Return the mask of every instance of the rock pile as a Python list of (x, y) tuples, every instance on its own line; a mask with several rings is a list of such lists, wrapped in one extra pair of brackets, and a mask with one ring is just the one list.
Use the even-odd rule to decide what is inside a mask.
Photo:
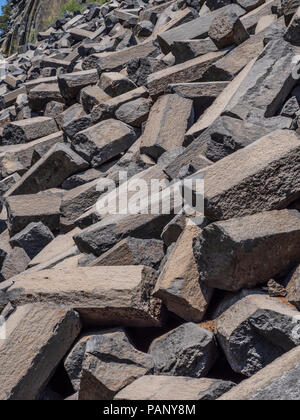
[(34, 42), (37, 33), (44, 30), (54, 19), (55, 16), (59, 15), (60, 11), (69, 0), (9, 0), (1, 2), (1, 5), (7, 4), (5, 16), (5, 31), (0, 33), (0, 43), (4, 52), (10, 55), (18, 51), (18, 49), (27, 43)]
[[(38, 42), (24, 45), (7, 59), (0, 85), (0, 193), (1, 197), (0, 240), (0, 400), (207, 399), (300, 399), (300, 93), (298, 57), (300, 53), (300, 2), (294, 1), (292, 8), (279, 0), (241, 0), (221, 2), (214, 0), (113, 0), (106, 3), (89, 5), (83, 13), (66, 13), (46, 31), (38, 33)], [(204, 213), (176, 211), (176, 201), (163, 199), (168, 189), (180, 180), (204, 180)], [(148, 189), (155, 179), (159, 184), (154, 209), (147, 204)], [(142, 206), (133, 211), (122, 206), (137, 195)], [(194, 201), (202, 196), (192, 182), (189, 191)], [(106, 214), (99, 211), (99, 202), (108, 203)], [(123, 203), (118, 213), (112, 210), (115, 201)], [(169, 211), (162, 211), (167, 200)]]

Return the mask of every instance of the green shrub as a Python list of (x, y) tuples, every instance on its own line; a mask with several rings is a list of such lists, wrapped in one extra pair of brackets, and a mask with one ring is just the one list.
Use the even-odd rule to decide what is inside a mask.
[(65, 11), (67, 11), (71, 13), (73, 13), (77, 11), (81, 11), (83, 7), (83, 3), (82, 5), (78, 0), (69, 0), (67, 3), (61, 6), (60, 14), (62, 15)]
[(71, 13), (73, 13), (77, 11), (82, 12), (86, 9), (88, 5), (93, 4), (103, 4), (108, 0), (93, 0), (95, 1), (89, 0), (85, 3), (81, 3), (80, 0), (68, 0), (68, 2), (61, 6), (60, 15), (61, 17), (65, 11), (67, 11)]

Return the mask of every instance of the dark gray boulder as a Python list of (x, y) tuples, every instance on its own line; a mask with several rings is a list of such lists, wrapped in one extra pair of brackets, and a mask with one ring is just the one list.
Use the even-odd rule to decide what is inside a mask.
[(31, 260), (49, 243), (54, 239), (54, 236), (50, 229), (41, 222), (36, 223), (32, 222), (25, 228), (19, 232), (10, 239), (10, 244), (14, 247), (19, 247), (24, 249)]
[(156, 339), (152, 343), (149, 350), (149, 354), (154, 358), (155, 367), (154, 371), (158, 374), (177, 376), (185, 376), (197, 378), (206, 376), (218, 357), (218, 353), (215, 341), (214, 334), (193, 323), (185, 323), (179, 327)]

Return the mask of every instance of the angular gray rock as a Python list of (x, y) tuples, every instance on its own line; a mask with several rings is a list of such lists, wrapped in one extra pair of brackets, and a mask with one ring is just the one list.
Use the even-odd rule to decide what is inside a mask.
[(52, 101), (60, 102), (64, 102), (63, 96), (62, 98), (58, 85), (59, 84), (41, 84), (30, 90), (28, 97), (28, 101), (29, 105), (32, 110), (37, 112), (39, 111), (43, 111), (48, 103)]
[(175, 376), (177, 377), (146, 375), (136, 380), (131, 384), (127, 386), (114, 397), (114, 400), (160, 400), (171, 400), (175, 401), (188, 400), (215, 400), (235, 386), (233, 382), (204, 378), (194, 378)]
[(166, 151), (182, 146), (183, 144), (185, 134), (193, 122), (193, 104), (191, 100), (183, 98), (175, 94), (169, 94), (161, 97), (157, 100), (151, 109), (142, 138), (141, 143), (140, 151), (156, 160)]
[(99, 79), (98, 74), (96, 69), (93, 69), (84, 71), (67, 74), (63, 74), (59, 75), (57, 79), (59, 88), (62, 95), (67, 101), (71, 101), (74, 97), (75, 98), (79, 91), (86, 86), (97, 83)]
[(272, 362), (286, 352), (299, 345), (300, 340), (298, 332), (300, 325), (298, 311), (280, 300), (263, 295), (257, 295), (253, 294), (242, 299), (233, 305), (217, 319), (217, 334), (218, 340), (232, 369), (247, 376), (251, 376)]
[(30, 258), (27, 253), (21, 247), (16, 247), (9, 252), (8, 252), (3, 262), (1, 270), (1, 275), (2, 279), (7, 280), (25, 271), (28, 267), (30, 260)]
[(78, 338), (78, 341), (74, 343), (73, 347), (67, 355), (64, 361), (64, 367), (72, 384), (74, 391), (78, 391), (80, 387), (80, 379), (82, 367), (82, 363), (85, 355), (86, 345), (88, 340), (98, 334), (101, 334), (101, 332), (95, 332), (86, 333), (82, 335)]
[(196, 173), (201, 170), (211, 165), (212, 163), (204, 154), (207, 148), (207, 143), (208, 139), (205, 134), (202, 139), (201, 137), (190, 144), (180, 155), (167, 165), (168, 166), (164, 169), (166, 174), (172, 179), (176, 179), (181, 178), (181, 171), (185, 172), (185, 169), (188, 169), (188, 173), (184, 175), (186, 176), (192, 173)]
[(114, 113), (116, 112), (118, 108), (127, 103), (135, 100), (141, 98), (148, 98), (149, 95), (147, 90), (145, 87), (141, 87), (130, 91), (126, 93), (99, 103), (99, 104), (94, 107), (91, 113), (91, 119), (94, 124), (102, 120), (107, 119), (113, 117)]
[(174, 41), (171, 45), (171, 52), (175, 58), (175, 63), (178, 64), (182, 63), (186, 61), (208, 53), (210, 52), (214, 52), (218, 50), (218, 48), (213, 41), (209, 37), (204, 39), (186, 40), (178, 41)]
[(79, 395), (78, 400), (111, 400), (117, 392), (138, 378), (152, 372), (154, 364), (153, 358), (149, 355), (136, 350), (130, 342), (124, 330), (120, 329), (106, 330), (88, 339), (82, 364), (82, 370), (80, 380)]
[(143, 265), (157, 268), (164, 256), (164, 247), (162, 241), (155, 239), (141, 239), (130, 237), (122, 240), (111, 249), (92, 261), (88, 266), (100, 266), (129, 265)]
[(281, 113), (282, 116), (291, 118), (295, 118), (297, 114), (300, 110), (298, 99), (294, 96), (287, 101), (282, 110)]
[(214, 336), (210, 331), (204, 329), (193, 323), (186, 323), (158, 338), (153, 341), (149, 349), (149, 354), (154, 358), (154, 372), (158, 374), (176, 376), (186, 376), (196, 378), (204, 377), (209, 371), (216, 361), (218, 354)]
[(113, 119), (108, 119), (97, 124), (78, 133), (74, 138), (72, 144), (73, 149), (94, 167), (100, 166), (100, 165), (117, 156), (128, 149), (133, 144), (136, 139), (136, 135), (133, 129), (128, 125), (120, 121)]
[[(300, 153), (299, 18), (300, 0), (124, 0), (74, 1), (80, 10), (63, 5), (65, 12), (53, 20), (63, 0), (11, 0), (6, 25), (0, 36), (0, 47), (6, 60), (0, 61), (0, 145), (0, 371), (0, 400), (10, 394), (2, 385), (19, 389), (12, 399), (59, 400), (143, 399), (216, 400), (234, 386), (228, 379), (241, 384), (241, 395), (254, 399), (297, 399), (297, 369), (290, 375), (290, 361), (278, 380), (266, 371), (265, 382), (247, 384), (242, 375), (252, 374), (298, 343), (299, 276)], [(61, 329), (63, 316), (77, 309), (84, 326), (79, 341), (69, 339), (73, 323)], [(6, 320), (16, 339), (1, 357), (1, 328)], [(25, 331), (21, 331), (21, 308), (29, 304), (45, 308), (24, 316)], [(219, 359), (215, 337), (218, 332), (223, 347)], [(157, 361), (148, 352), (151, 342)], [(60, 316), (50, 314), (58, 304)], [(61, 335), (48, 345), (58, 330)], [(59, 346), (66, 338), (69, 346)]]
[(258, 55), (262, 52), (265, 47), (264, 41), (266, 37), (266, 31), (263, 31), (258, 34), (252, 36), (245, 41), (234, 48), (226, 55), (220, 59), (210, 66), (203, 76), (203, 80), (214, 81), (222, 81), (226, 80), (230, 81), (234, 79), (240, 72), (252, 59), (256, 59)]
[(6, 197), (14, 195), (27, 194), (34, 194), (49, 189), (58, 187), (70, 176), (85, 169), (89, 166), (85, 160), (71, 149), (69, 145), (60, 143), (55, 145), (40, 159), (23, 175), (19, 181), (10, 188), (5, 195)]
[(300, 349), (299, 346), (294, 349), (281, 356), (264, 368), (250, 378), (242, 382), (234, 388), (220, 397), (219, 400), (233, 400), (270, 401), (298, 401), (300, 396), (298, 384), (299, 382), (299, 368)]
[(168, 87), (168, 93), (175, 93), (179, 95), (188, 99), (192, 99), (194, 104), (195, 117), (198, 118), (216, 99), (221, 93), (228, 85), (228, 82), (201, 82), (199, 83), (196, 82), (192, 83), (186, 83), (170, 84)]
[[(283, 208), (298, 198), (300, 194), (300, 177), (298, 171), (298, 167), (296, 163), (300, 148), (300, 137), (292, 131), (284, 130), (279, 130), (271, 133), (248, 146), (219, 161), (205, 170), (205, 195), (204, 199), (205, 215), (212, 220), (222, 220), (257, 213), (263, 211)], [(203, 176), (200, 170), (199, 177)]]
[[(155, 55), (157, 51), (157, 48), (152, 41), (150, 41), (118, 51), (110, 53), (105, 53), (95, 54), (95, 58), (93, 59), (93, 55), (88, 57), (89, 61), (94, 61), (96, 63), (98, 72), (101, 75), (105, 71), (119, 71), (125, 66), (133, 59), (138, 59), (147, 57)], [(88, 62), (84, 67), (89, 66)]]
[(256, 115), (267, 118), (274, 116), (283, 104), (285, 100), (297, 82), (292, 76), (295, 65), (293, 60), (296, 53), (295, 48), (290, 44), (282, 40), (278, 40), (269, 43), (258, 58), (250, 71), (242, 83), (238, 91), (227, 105), (223, 114), (235, 117), (241, 119), (247, 119), (252, 115)]
[(186, 23), (174, 28), (159, 34), (157, 38), (163, 53), (166, 54), (171, 51), (171, 46), (174, 41), (179, 41), (189, 39), (202, 39), (207, 37), (210, 26), (215, 18), (217, 16), (221, 13), (226, 13), (230, 11), (236, 13), (239, 17), (243, 16), (247, 12), (239, 6), (235, 4), (230, 4), (221, 9), (213, 11), (213, 12), (195, 19), (190, 22)]
[(57, 268), (35, 271), (25, 272), (14, 278), (14, 285), (7, 291), (10, 301), (15, 305), (41, 301), (50, 305), (59, 304), (69, 308), (76, 308), (87, 327), (129, 326), (134, 327), (157, 327), (161, 325), (162, 317), (162, 307), (161, 302), (151, 296), (156, 280), (156, 272), (149, 267), (134, 266), (106, 267), (80, 267), (75, 269), (76, 277), (73, 268)]
[(61, 128), (66, 135), (72, 140), (77, 133), (81, 131), (86, 129), (91, 126), (91, 119), (90, 115), (86, 114), (82, 106), (78, 104), (74, 104), (74, 105), (70, 107), (57, 117), (57, 120), (59, 117)]
[[(257, 26), (260, 19), (266, 16), (270, 15), (275, 11), (278, 4), (276, 0), (269, 0), (257, 8), (253, 10), (245, 15), (241, 17), (241, 21), (242, 21), (245, 27), (250, 34), (254, 34)], [(271, 22), (274, 22), (273, 18)]]
[[(251, 70), (256, 60), (254, 57), (249, 63), (247, 59), (247, 64), (245, 68), (234, 78), (216, 99), (205, 111), (198, 120), (191, 128), (186, 134), (185, 139), (188, 144), (197, 139), (200, 134), (204, 132), (224, 111), (226, 107), (231, 100), (239, 89), (242, 83), (245, 79)], [(203, 79), (205, 80), (207, 76), (207, 71), (205, 71), (203, 75)], [(213, 70), (213, 65), (208, 68)]]
[(240, 20), (237, 14), (233, 12), (225, 12), (217, 15), (212, 22), (209, 29), (208, 34), (210, 38), (216, 45), (220, 49), (234, 44), (238, 45), (246, 41), (250, 37)]
[(150, 111), (153, 102), (149, 99), (144, 98), (141, 98), (128, 102), (120, 106), (115, 113), (115, 118), (127, 124), (131, 125), (135, 127), (141, 127), (144, 122), (147, 121), (148, 115)]
[(47, 117), (37, 117), (29, 119), (23, 120), (10, 123), (4, 128), (2, 138), (2, 145), (13, 145), (30, 142), (39, 138), (45, 137), (50, 135), (58, 131), (57, 125), (54, 119)]
[(81, 325), (78, 314), (61, 306), (38, 304), (21, 305), (7, 320), (7, 340), (1, 340), (0, 347), (0, 358), (1, 362), (0, 367), (1, 376), (0, 395), (1, 400), (37, 400), (41, 392), (47, 384), (58, 365), (76, 338), (80, 331)]
[(247, 146), (264, 136), (273, 131), (273, 129), (269, 129), (261, 125), (257, 125), (250, 122), (224, 116), (219, 118), (210, 126), (209, 131), (210, 139), (208, 142), (205, 155), (211, 161), (215, 162), (233, 153), (238, 150)]
[(169, 84), (201, 81), (202, 76), (214, 62), (224, 56), (228, 52), (225, 50), (213, 52), (200, 56), (181, 64), (178, 64), (156, 72), (149, 75), (147, 79), (147, 87), (151, 96), (156, 97), (165, 93), (166, 93)]
[(63, 112), (65, 107), (63, 103), (61, 102), (53, 101), (49, 101), (51, 102), (48, 102), (45, 108), (44, 115), (45, 116), (54, 118), (58, 118), (61, 113)]
[(8, 228), (11, 236), (13, 236), (25, 228), (30, 222), (41, 222), (49, 228), (53, 232), (58, 231), (59, 227), (61, 197), (51, 192), (46, 191), (37, 194), (15, 195), (6, 198), (6, 206), (8, 214)]
[(252, 10), (257, 8), (263, 4), (264, 4), (264, 1), (262, 0), (238, 0), (238, 2), (237, 3), (244, 9), (248, 12), (252, 11)]
[(7, 177), (0, 181), (0, 196), (2, 196), (20, 179), (20, 175), (16, 172), (11, 175)]
[[(260, 213), (250, 216), (213, 223), (203, 229), (194, 245), (194, 252), (198, 267), (201, 282), (203, 282), (208, 286), (230, 291), (237, 291), (243, 288), (250, 288), (267, 281), (277, 275), (283, 274), (300, 261), (299, 243), (300, 239), (300, 213), (296, 210), (283, 210)], [(286, 247), (287, 242), (290, 246)]]
[(90, 85), (80, 90), (80, 101), (86, 113), (90, 113), (92, 111), (93, 107), (103, 102), (105, 102), (110, 99), (110, 96), (105, 93), (102, 89), (97, 86), (93, 85)]
[(110, 72), (106, 73), (103, 73), (100, 78), (99, 85), (104, 91), (107, 94), (112, 97), (118, 96), (132, 90), (136, 88), (136, 85), (127, 77), (120, 73), (114, 72)]
[(213, 290), (203, 284), (199, 284), (199, 275), (195, 259), (193, 253), (193, 242), (202, 230), (191, 222), (187, 222), (187, 226), (179, 237), (161, 273), (154, 290), (154, 296), (160, 298), (164, 303), (170, 312), (174, 313), (178, 316), (186, 321), (201, 322), (204, 317), (212, 296)]
[(48, 227), (41, 222), (37, 223), (31, 223), (24, 229), (15, 235), (10, 239), (10, 243), (12, 247), (19, 247), (24, 249), (31, 260), (47, 245), (54, 239), (54, 236)]
[(134, 59), (129, 62), (127, 66), (127, 72), (128, 76), (136, 85), (141, 87), (146, 85), (148, 76), (151, 74), (164, 69), (169, 66), (162, 60), (158, 58), (150, 57), (145, 57), (147, 58)]
[(66, 192), (63, 197), (60, 209), (61, 213), (61, 227), (63, 226), (68, 229), (72, 227), (76, 219), (80, 216), (88, 209), (96, 203), (98, 198), (102, 195), (102, 191), (98, 191), (98, 184), (103, 178), (99, 177), (92, 181), (79, 186)]
[(90, 168), (82, 172), (80, 172), (71, 176), (64, 181), (62, 185), (62, 188), (66, 190), (70, 190), (89, 182), (96, 180), (98, 178), (100, 178), (103, 173), (102, 171), (94, 168)]
[(299, 6), (291, 22), (288, 27), (284, 36), (285, 40), (290, 43), (297, 46), (300, 46), (300, 34), (299, 36), (300, 30), (300, 6)]
[(41, 265), (50, 261), (54, 259), (58, 259), (63, 258), (64, 254), (68, 252), (71, 249), (76, 248), (72, 236), (77, 232), (81, 230), (79, 228), (75, 228), (75, 229), (65, 234), (56, 236), (36, 257), (32, 259), (30, 263), (30, 267), (33, 267), (37, 265)]
[(113, 214), (94, 224), (84, 229), (79, 233), (74, 236), (74, 240), (79, 249), (83, 252), (92, 253), (97, 256), (101, 256), (105, 252), (112, 248), (117, 243), (122, 239), (130, 236), (142, 239), (159, 239), (165, 225), (169, 222), (172, 217), (170, 214), (157, 214), (139, 215), (131, 214), (123, 216)]
[(166, 246), (169, 247), (172, 243), (176, 242), (179, 237), (182, 233), (186, 225), (187, 220), (185, 214), (179, 213), (181, 214), (176, 215), (165, 227), (162, 233), (161, 237), (163, 240)]

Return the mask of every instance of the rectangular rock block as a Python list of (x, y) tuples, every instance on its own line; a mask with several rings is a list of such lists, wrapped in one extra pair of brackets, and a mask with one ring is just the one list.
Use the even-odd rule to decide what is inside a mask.
[(35, 304), (28, 304), (17, 308), (15, 312), (9, 317), (6, 323), (6, 339), (0, 341), (0, 374), (1, 378), (0, 389), (0, 400), (37, 400), (41, 391), (45, 388), (56, 368), (67, 352), (80, 332), (81, 326), (79, 316), (75, 311), (55, 305)]
[(243, 149), (237, 151), (214, 164), (206, 169), (204, 180), (205, 196), (204, 203), (206, 216), (214, 220), (222, 220), (256, 213), (267, 210), (281, 209), (300, 197), (300, 136), (290, 130), (278, 130), (267, 135)]
[(169, 84), (201, 81), (202, 76), (207, 69), (216, 61), (227, 53), (227, 50), (209, 53), (188, 61), (184, 63), (173, 66), (167, 68), (151, 74), (147, 80), (147, 86), (151, 96), (157, 96), (166, 92)]
[(252, 116), (256, 116), (268, 118), (273, 117), (278, 112), (291, 91), (298, 81), (292, 75), (295, 66), (294, 59), (296, 52), (295, 47), (281, 39), (275, 41), (271, 41), (257, 59), (253, 66), (224, 110), (223, 115), (226, 115), (241, 119), (248, 119)]
[(238, 5), (232, 4), (216, 10), (198, 18), (192, 21), (179, 26), (162, 33), (158, 35), (157, 39), (164, 54), (168, 54), (171, 50), (171, 46), (172, 42), (176, 41), (196, 39), (202, 39), (207, 37), (209, 29), (214, 19), (219, 15), (224, 12), (225, 13), (231, 12), (235, 13), (240, 17), (245, 14), (245, 10)]
[(65, 307), (75, 309), (79, 312), (85, 324), (97, 326), (122, 326), (147, 327), (160, 325), (161, 305), (160, 301), (151, 297), (152, 291), (156, 281), (156, 275), (154, 270), (148, 267), (140, 266), (100, 266), (98, 267), (80, 267), (76, 269), (58, 269), (44, 270), (37, 272), (24, 273), (14, 278), (15, 284), (7, 292), (12, 302), (19, 305), (31, 302), (46, 302), (50, 304), (59, 304)]

